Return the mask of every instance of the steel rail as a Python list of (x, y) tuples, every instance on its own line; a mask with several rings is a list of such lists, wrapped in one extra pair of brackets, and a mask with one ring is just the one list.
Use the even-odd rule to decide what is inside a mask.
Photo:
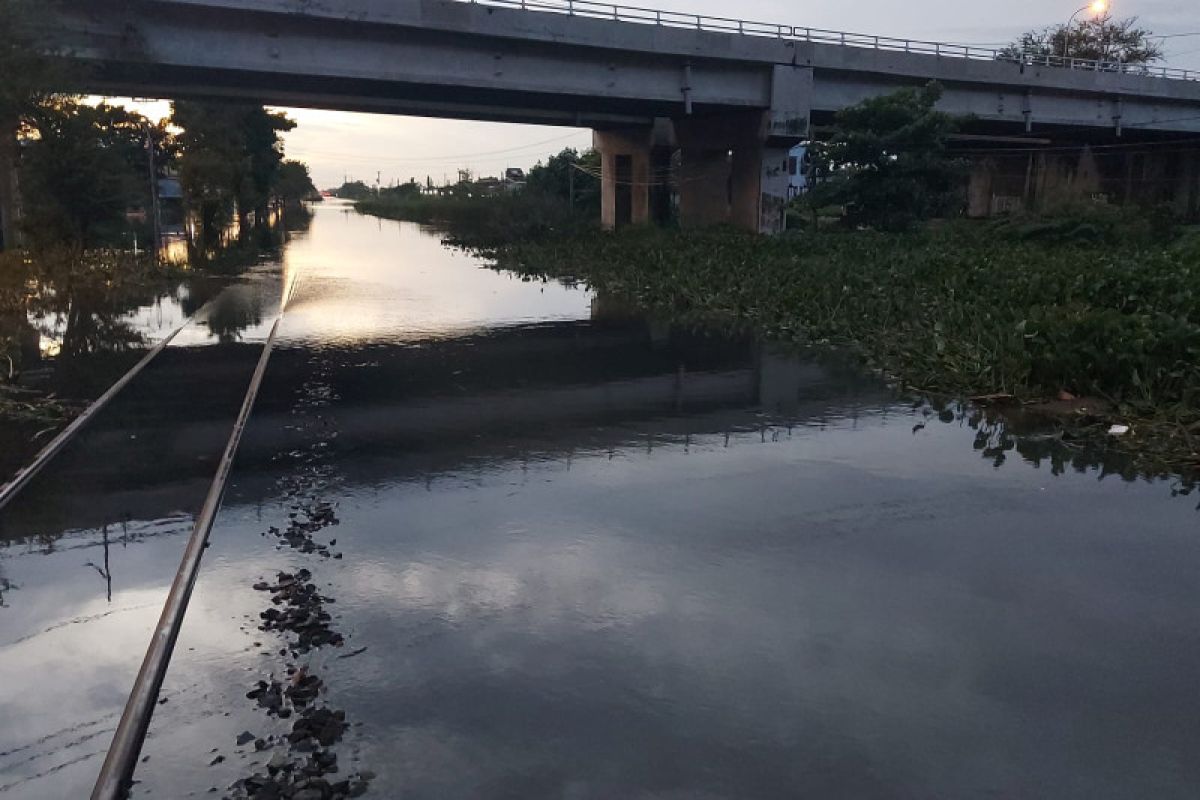
[(238, 448), (264, 376), (282, 317), (282, 309), (272, 327), (252, 377), (241, 408), (206, 498), (197, 518), (150, 643), (128, 699), (91, 795), (92, 800), (120, 800), (127, 797), (136, 765), (197, 578), (201, 559), (222, 501)]
[(29, 464), (17, 472), (11, 480), (0, 488), (0, 511), (15, 498), (19, 493), (96, 415), (158, 355), (164, 350), (167, 346), (193, 319), (188, 319), (155, 345), (144, 357), (94, 401), (40, 451)]
[(916, 40), (740, 19), (601, 2), (597, 0), (455, 0), (473, 4), (614, 21), (818, 43), (977, 60), (1009, 62), (1031, 66), (1041, 66), (1169, 79), (1200, 81), (1200, 71), (1194, 70), (1032, 53), (1010, 54), (1002, 50), (945, 42)]

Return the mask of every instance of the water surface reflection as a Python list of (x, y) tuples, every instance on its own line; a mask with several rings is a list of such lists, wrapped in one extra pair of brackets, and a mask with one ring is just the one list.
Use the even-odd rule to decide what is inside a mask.
[[(1102, 472), (1032, 431), (1011, 440), (989, 422), (902, 399), (835, 359), (645, 320), (570, 286), (525, 284), (445, 249), (419, 227), (363, 218), (329, 206), (286, 248), (283, 268), (299, 280), (204, 568), (139, 773), (138, 797), (180, 796), (266, 774), (271, 758), (304, 759), (279, 740), (293, 727), (246, 693), (296, 667), (323, 680), (317, 705), (343, 712), (352, 726), (333, 744), (342, 777), (371, 773), (370, 796), (410, 798), (1051, 797), (1190, 797), (1199, 781), (1200, 703), (1192, 687), (1200, 662), (1195, 576), (1200, 560), (1194, 503), (1171, 498), (1171, 481), (1096, 480)], [(180, 348), (169, 376), (95, 432), (111, 459), (80, 459), (76, 490), (4, 519), (0, 572), (11, 583), (0, 618), (3, 717), (22, 723), (0, 727), (0, 795), (15, 797), (74, 796), (86, 788), (178, 556), (188, 505), (209, 472), (202, 445), (228, 432), (200, 386), (243, 385), (254, 336), (216, 348)], [(260, 629), (272, 595), (253, 586), (307, 568), (344, 643), (299, 651), (294, 633)], [(280, 535), (324, 502), (332, 511), (309, 535), (329, 557)], [(39, 688), (52, 679), (57, 703)]]

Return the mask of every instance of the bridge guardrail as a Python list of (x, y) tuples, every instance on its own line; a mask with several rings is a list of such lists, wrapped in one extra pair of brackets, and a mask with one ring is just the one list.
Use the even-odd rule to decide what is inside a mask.
[(1010, 53), (1006, 51), (954, 43), (914, 40), (738, 19), (600, 2), (593, 0), (457, 0), (475, 4), (634, 23), (772, 38), (977, 60), (1004, 61), (1029, 65), (1182, 80), (1200, 80), (1200, 71), (1165, 67), (1029, 53)]

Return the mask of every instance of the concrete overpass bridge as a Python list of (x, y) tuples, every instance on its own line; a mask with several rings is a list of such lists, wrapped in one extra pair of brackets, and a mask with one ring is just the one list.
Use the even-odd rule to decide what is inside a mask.
[[(787, 150), (830, 119), (833, 113), (862, 99), (936, 79), (945, 85), (944, 110), (975, 117), (967, 133), (972, 143), (1000, 143), (1006, 153), (1032, 136), (1037, 146), (1060, 142), (1105, 146), (1179, 139), (1200, 133), (1200, 73), (1060, 59), (1004, 59), (994, 51), (570, 0), (320, 0), (61, 0), (52, 34), (53, 46), (93, 66), (85, 90), (114, 95), (247, 99), (284, 106), (591, 127), (603, 162), (603, 220), (609, 227), (653, 218), (674, 153), (680, 154), (675, 184), (684, 225), (727, 221), (766, 233), (782, 230), (787, 181)], [(1157, 192), (1193, 213), (1200, 204), (1200, 157), (1194, 147), (1171, 162), (1144, 167), (1165, 176)], [(1034, 186), (1093, 188), (1079, 154), (1027, 162), (1024, 194)], [(971, 196), (994, 194), (998, 170), (981, 157)], [(1127, 195), (1136, 182), (1125, 169)]]

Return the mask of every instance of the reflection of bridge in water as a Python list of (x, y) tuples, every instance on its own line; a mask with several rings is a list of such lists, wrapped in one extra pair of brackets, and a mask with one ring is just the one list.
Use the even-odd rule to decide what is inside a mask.
[[(339, 401), (323, 411), (339, 435), (328, 444), (339, 453), (387, 457), (387, 481), (406, 480), (513, 459), (551, 461), (579, 454), (649, 449), (725, 433), (729, 444), (769, 439), (778, 429), (852, 415), (887, 403), (890, 395), (881, 386), (805, 356), (784, 353), (749, 341), (718, 340), (640, 320), (597, 321), (504, 328), (410, 346), (363, 345), (349, 350), (324, 350), (321, 357), (334, 366), (319, 379), (331, 387)], [(194, 510), (202, 499), (248, 373), (258, 355), (258, 344), (233, 344), (220, 347), (170, 348), (161, 355), (143, 389), (121, 397), (97, 426), (7, 512), (0, 533), (6, 539), (32, 537), (52, 530), (93, 528), (129, 519), (152, 519), (180, 510)], [(273, 355), (267, 380), (239, 452), (235, 496), (240, 501), (268, 495), (279, 455), (297, 446), (292, 411), (299, 390), (313, 379), (310, 353), (283, 347)]]

